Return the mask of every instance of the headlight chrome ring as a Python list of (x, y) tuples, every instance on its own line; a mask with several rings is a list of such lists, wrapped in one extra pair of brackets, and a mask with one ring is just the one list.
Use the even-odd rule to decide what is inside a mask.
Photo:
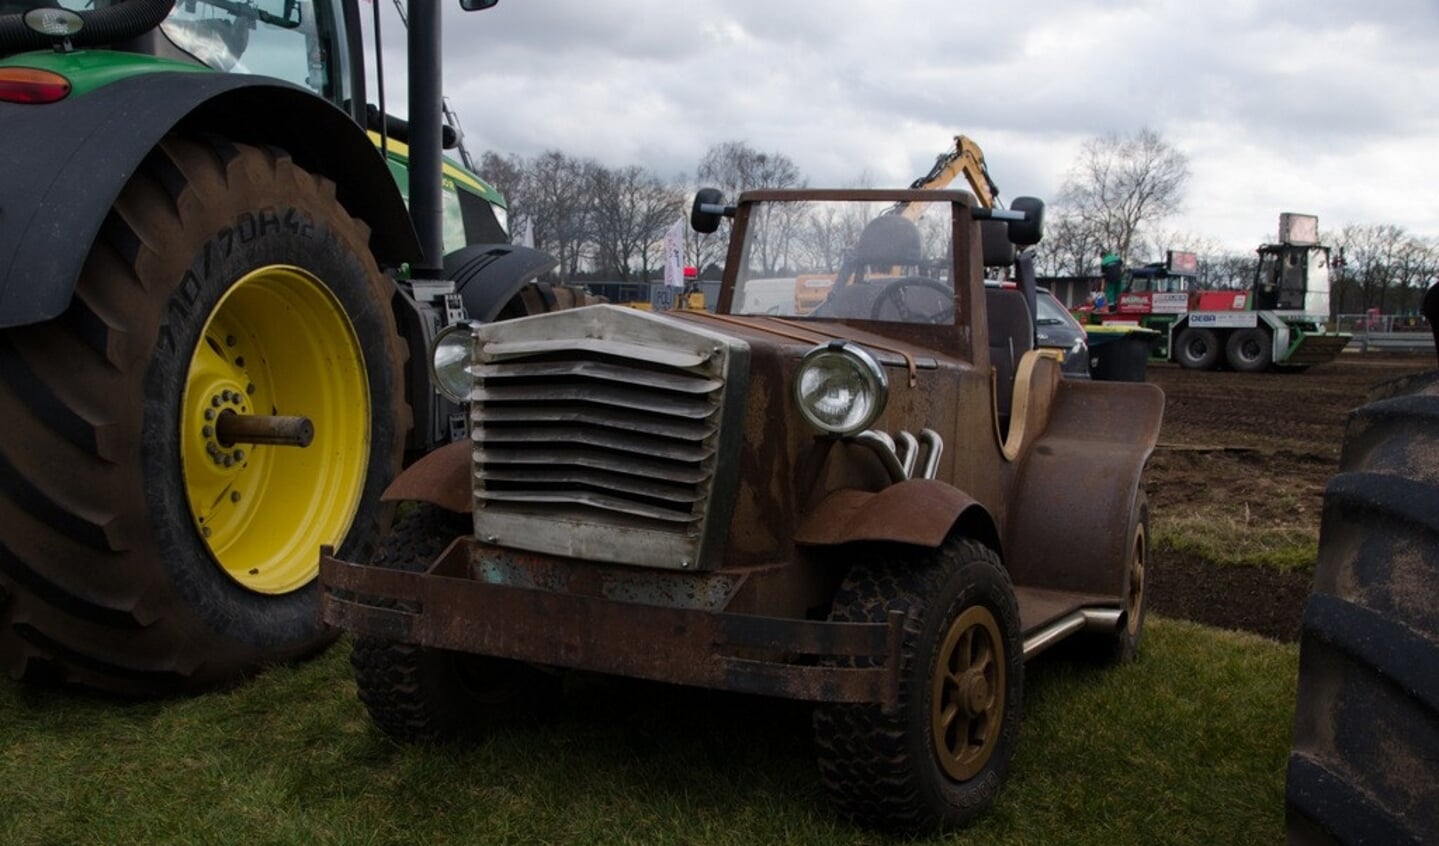
[(801, 360), (794, 381), (794, 398), (803, 417), (814, 426), (827, 434), (845, 436), (856, 434), (870, 427), (883, 411), (887, 401), (888, 383), (885, 371), (871, 353), (857, 344), (847, 341), (834, 341), (811, 349)]
[(432, 383), (441, 395), (454, 402), (462, 404), (468, 402), (472, 379), (469, 369), (478, 341), (476, 330), (478, 324), (471, 322), (463, 322), (450, 325), (439, 332), (432, 343), (430, 361), (430, 372)]

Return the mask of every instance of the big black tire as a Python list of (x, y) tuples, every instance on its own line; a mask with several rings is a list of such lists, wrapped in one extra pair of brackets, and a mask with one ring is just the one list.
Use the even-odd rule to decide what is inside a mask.
[(1215, 332), (1207, 329), (1187, 328), (1182, 330), (1175, 340), (1174, 357), (1175, 361), (1185, 368), (1195, 370), (1211, 370), (1217, 368), (1223, 349)]
[(1396, 844), (1439, 844), (1439, 806), (1434, 791), (1439, 781), (1439, 547), (1439, 370), (1397, 383), (1395, 394), (1372, 402), (1350, 415), (1338, 473), (1326, 488), (1318, 559), (1312, 592), (1304, 611), (1294, 737), (1287, 777), (1287, 829), (1290, 844), (1373, 843)]
[(814, 724), (822, 782), (841, 815), (872, 827), (909, 833), (932, 832), (966, 824), (993, 802), (1005, 777), (1019, 730), (1023, 683), (1023, 660), (1018, 611), (1011, 582), (994, 551), (973, 540), (952, 539), (937, 551), (917, 555), (893, 550), (891, 559), (853, 565), (834, 601), (831, 620), (883, 622), (892, 609), (905, 613), (900, 659), (899, 710), (887, 715), (879, 705), (827, 705), (816, 708)]
[[(378, 637), (357, 637), (350, 657), (359, 696), (377, 727), (394, 740), (410, 743), (435, 743), (481, 732), (498, 721), (534, 713), (554, 705), (560, 693), (560, 676), (517, 662), (401, 643)], [(427, 504), (416, 504), (395, 523), (393, 530), (382, 539), (371, 565), (413, 572), (425, 570), (455, 538), (471, 532), (470, 515), (458, 515)]]
[(1225, 344), (1225, 359), (1231, 369), (1241, 372), (1262, 372), (1270, 367), (1273, 355), (1271, 337), (1263, 330), (1255, 328), (1233, 330)]
[[(15, 678), (89, 688), (130, 697), (163, 696), (228, 683), (266, 665), (315, 653), (336, 637), (317, 620), (319, 546), (334, 545), (345, 558), (367, 558), (383, 518), (378, 496), (398, 468), (409, 412), (402, 395), (402, 353), (390, 304), (394, 287), (379, 272), (368, 250), (368, 228), (338, 204), (333, 183), (305, 171), (280, 150), (170, 137), (148, 156), (115, 203), (89, 254), (69, 310), (56, 320), (0, 334), (0, 541), (0, 663)], [(313, 421), (314, 439), (307, 448), (222, 442), (215, 424), (226, 414), (304, 416)]]

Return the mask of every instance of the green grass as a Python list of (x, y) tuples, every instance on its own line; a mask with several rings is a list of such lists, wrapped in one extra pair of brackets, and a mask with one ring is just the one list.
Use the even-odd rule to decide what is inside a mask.
[[(129, 843), (275, 844), (874, 844), (891, 840), (835, 821), (821, 792), (810, 746), (807, 708), (799, 704), (598, 678), (574, 678), (558, 712), (540, 723), (499, 726), (480, 743), (426, 748), (396, 746), (372, 728), (350, 682), (346, 643), (311, 663), (272, 671), (236, 690), (167, 703), (121, 704), (0, 684), (0, 842), (8, 844)], [(1297, 665), (1296, 647), (1172, 620), (1150, 619), (1140, 662), (1120, 668), (1099, 669), (1058, 654), (1041, 657), (1027, 668), (1025, 719), (1010, 776), (997, 804), (972, 828), (935, 841), (959, 844), (1250, 844), (1282, 841), (1283, 776), (1291, 729)]]
[(1283, 525), (1268, 526), (1258, 525), (1241, 517), (1217, 516), (1213, 513), (1191, 513), (1177, 516), (1166, 516), (1155, 521), (1153, 541), (1156, 553), (1172, 550), (1191, 554), (1219, 565), (1264, 567), (1289, 572), (1313, 572), (1318, 556), (1318, 527)]

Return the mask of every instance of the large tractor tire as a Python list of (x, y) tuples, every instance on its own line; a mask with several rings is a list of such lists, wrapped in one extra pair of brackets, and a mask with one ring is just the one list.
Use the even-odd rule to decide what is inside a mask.
[[(338, 204), (333, 183), (305, 171), (279, 150), (171, 137), (150, 154), (117, 200), (85, 263), (70, 309), (56, 320), (0, 334), (0, 416), (7, 432), (0, 442), (0, 663), (15, 678), (137, 697), (163, 696), (229, 683), (268, 664), (313, 654), (335, 639), (317, 618), (319, 548), (330, 544), (351, 559), (365, 559), (384, 518), (378, 496), (398, 468), (410, 415), (402, 393), (403, 354), (390, 304), (394, 286), (380, 274), (368, 249), (368, 228)], [(237, 423), (280, 431), (288, 421), (287, 445), (260, 443), (253, 434), (236, 435)], [(301, 448), (302, 436), (294, 418), (307, 419), (314, 441)]]
[(1225, 344), (1225, 359), (1231, 369), (1240, 372), (1261, 372), (1268, 369), (1272, 363), (1272, 340), (1268, 332), (1259, 328), (1233, 330)]
[(1186, 328), (1179, 333), (1174, 343), (1174, 360), (1186, 369), (1199, 370), (1214, 370), (1218, 365), (1224, 349), (1214, 331), (1208, 329)]
[(1439, 781), (1439, 547), (1439, 370), (1391, 384), (1388, 393), (1350, 415), (1339, 471), (1326, 489), (1315, 583), (1304, 613), (1294, 738), (1287, 776), (1287, 825), (1289, 844), (1439, 844), (1439, 808), (1434, 791)]
[(938, 831), (967, 824), (994, 800), (1004, 780), (1018, 736), (1023, 685), (1023, 661), (1018, 612), (1011, 581), (994, 551), (971, 539), (951, 539), (935, 552), (897, 553), (893, 559), (858, 563), (851, 568), (835, 598), (830, 619), (853, 622), (884, 622), (892, 610), (906, 615), (900, 651), (899, 708), (891, 714), (878, 705), (826, 704), (815, 709), (814, 726), (822, 782), (841, 815), (866, 825), (913, 834)]
[[(403, 643), (383, 638), (366, 636), (356, 638), (351, 658), (358, 694), (376, 726), (393, 740), (406, 743), (434, 743), (479, 734), (498, 723), (552, 710), (561, 696), (561, 675), (519, 662)], [(452, 513), (426, 503), (415, 503), (381, 541), (371, 565), (415, 573), (426, 569), (453, 540), (473, 530), (469, 515)]]

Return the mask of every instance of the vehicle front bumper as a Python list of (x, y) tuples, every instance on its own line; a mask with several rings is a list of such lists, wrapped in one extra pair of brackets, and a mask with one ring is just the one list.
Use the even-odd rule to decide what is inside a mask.
[(883, 623), (813, 621), (645, 604), (571, 592), (488, 583), (469, 577), (476, 551), (504, 555), (506, 551), (463, 537), (455, 541), (425, 572), (410, 572), (359, 565), (334, 558), (327, 548), (321, 557), (321, 615), (324, 622), (350, 633), (422, 646), (651, 680), (815, 702), (880, 704), (887, 712), (897, 708), (902, 613), (891, 612)]

